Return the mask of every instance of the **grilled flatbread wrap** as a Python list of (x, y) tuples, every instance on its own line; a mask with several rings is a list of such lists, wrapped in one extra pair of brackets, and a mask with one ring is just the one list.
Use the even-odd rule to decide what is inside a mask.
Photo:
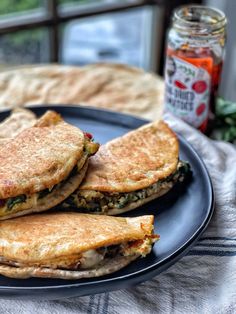
[(76, 191), (60, 205), (64, 208), (72, 208), (84, 212), (113, 215), (128, 211), (142, 205), (147, 202), (164, 194), (171, 189), (176, 182), (183, 180), (184, 175), (189, 169), (188, 165), (179, 161), (179, 147), (178, 140), (175, 134), (164, 121), (157, 121), (146, 125), (139, 128), (111, 141), (106, 144), (101, 146), (97, 154), (90, 159), (88, 170), (85, 179)]
[(0, 145), (0, 220), (15, 217), (34, 212), (43, 211), (55, 206), (71, 194), (79, 185), (85, 175), (88, 163), (88, 157), (96, 152), (98, 148), (98, 144), (92, 142), (80, 129), (65, 122), (60, 115), (52, 111), (48, 111), (31, 127), (24, 130), (12, 138), (4, 139), (4, 145)]
[(153, 215), (131, 218), (115, 217), (107, 216), (82, 214), (69, 212), (70, 213), (48, 213), (26, 216), (0, 222), (0, 274), (7, 276), (16, 278), (43, 277), (69, 279), (76, 279), (99, 276), (111, 273), (122, 268), (138, 257), (145, 256), (150, 253), (154, 242), (159, 239), (159, 236), (153, 234)]

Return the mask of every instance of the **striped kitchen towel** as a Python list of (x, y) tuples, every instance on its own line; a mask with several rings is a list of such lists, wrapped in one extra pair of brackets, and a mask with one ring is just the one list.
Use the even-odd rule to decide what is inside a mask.
[(166, 271), (149, 281), (132, 288), (101, 294), (78, 298), (74, 298), (57, 301), (43, 301), (39, 302), (25, 301), (1, 300), (0, 307), (0, 313), (18, 314), (23, 313), (57, 314), (70, 313), (104, 314), (111, 313), (129, 314), (178, 313), (184, 314), (197, 313), (215, 314), (228, 313), (236, 313), (236, 149), (231, 144), (211, 140), (196, 130), (170, 115), (164, 117), (170, 125), (191, 143), (203, 159), (210, 173), (213, 183), (216, 199), (216, 208), (212, 219), (207, 229), (199, 240), (186, 256)]

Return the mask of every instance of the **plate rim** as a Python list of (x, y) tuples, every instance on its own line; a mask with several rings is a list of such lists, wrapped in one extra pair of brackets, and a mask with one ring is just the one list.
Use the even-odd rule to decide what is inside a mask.
[[(200, 225), (192, 235), (182, 246), (177, 248), (174, 252), (171, 253), (163, 260), (132, 273), (112, 278), (99, 279), (92, 282), (80, 282), (50, 286), (28, 286), (24, 287), (10, 286), (0, 286), (0, 292), (2, 291), (9, 292), (14, 290), (19, 296), (21, 291), (24, 292), (31, 290), (38, 291), (49, 291), (74, 288), (81, 288), (93, 285), (97, 285), (120, 282), (133, 279), (140, 276), (143, 276), (154, 271), (167, 264), (167, 269), (172, 265), (182, 258), (201, 235), (202, 233), (207, 227), (212, 217), (215, 206), (215, 196), (212, 181), (206, 166), (204, 162), (193, 146), (178, 132), (175, 131), (181, 143), (188, 147), (199, 165), (204, 170), (205, 178), (208, 182), (207, 183), (208, 192), (210, 196), (209, 205), (205, 212), (207, 213)], [(133, 115), (121, 112), (117, 112), (112, 110), (76, 104), (38, 104), (34, 105), (33, 104), (22, 107), (33, 111), (42, 109), (49, 110), (69, 110), (67, 109), (90, 111), (104, 113), (114, 116), (118, 116), (135, 120), (140, 122), (140, 125), (152, 122), (149, 120)], [(0, 110), (0, 121), (2, 121), (1, 117), (3, 112), (5, 114), (10, 113), (13, 108), (5, 108)], [(49, 277), (44, 279), (50, 279)]]

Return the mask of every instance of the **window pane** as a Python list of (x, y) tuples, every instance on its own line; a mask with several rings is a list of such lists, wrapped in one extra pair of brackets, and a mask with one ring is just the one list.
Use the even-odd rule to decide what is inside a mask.
[[(61, 47), (60, 62), (67, 64), (75, 64), (82, 65), (97, 62), (111, 62), (128, 64), (146, 69), (151, 69), (151, 55), (153, 51), (152, 47), (153, 39), (153, 33), (152, 29), (153, 25), (153, 8), (149, 6), (133, 9), (117, 13), (112, 13), (99, 15), (72, 21), (64, 25), (62, 33), (63, 38)], [(157, 46), (156, 50), (160, 49), (161, 41), (155, 45)], [(163, 19), (159, 18), (160, 24)], [(154, 57), (157, 58), (157, 52)]]
[(16, 65), (17, 64), (26, 64), (48, 62), (49, 60), (49, 41), (48, 30), (40, 28), (41, 29), (35, 29), (8, 34), (0, 36), (0, 64)]
[(1, 0), (0, 3), (0, 15), (2, 15), (14, 13), (18, 12), (21, 13), (25, 11), (31, 10), (43, 7), (45, 6), (45, 1), (35, 0)]

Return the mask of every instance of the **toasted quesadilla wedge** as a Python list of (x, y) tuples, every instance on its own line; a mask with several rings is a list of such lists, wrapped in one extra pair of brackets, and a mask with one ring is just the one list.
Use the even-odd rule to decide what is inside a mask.
[(92, 142), (91, 139), (78, 128), (67, 123), (56, 113), (52, 111), (48, 111), (31, 127), (24, 130), (12, 138), (4, 139), (4, 145), (0, 145), (0, 220), (46, 210), (53, 207), (64, 200), (67, 197), (78, 187), (85, 175), (88, 163), (88, 157), (96, 152), (98, 148), (98, 144)]
[(76, 209), (82, 212), (112, 215), (119, 214), (128, 211), (144, 204), (166, 193), (173, 187), (176, 182), (183, 180), (185, 175), (189, 170), (189, 165), (179, 160), (179, 147), (178, 140), (175, 134), (164, 121), (159, 121), (143, 126), (136, 130), (130, 132), (119, 138), (115, 139), (100, 147), (98, 153), (90, 159), (88, 170), (85, 179), (76, 191), (60, 205), (64, 208)]
[(153, 223), (154, 217), (150, 215), (131, 218), (114, 217), (97, 215), (82, 214), (69, 212), (70, 213), (51, 213), (32, 215), (17, 218), (0, 222), (0, 274), (7, 276), (16, 278), (43, 277), (67, 279), (76, 279), (101, 276), (109, 274), (122, 268), (139, 257), (143, 257), (150, 253), (154, 242), (158, 240), (159, 236), (153, 234)]

